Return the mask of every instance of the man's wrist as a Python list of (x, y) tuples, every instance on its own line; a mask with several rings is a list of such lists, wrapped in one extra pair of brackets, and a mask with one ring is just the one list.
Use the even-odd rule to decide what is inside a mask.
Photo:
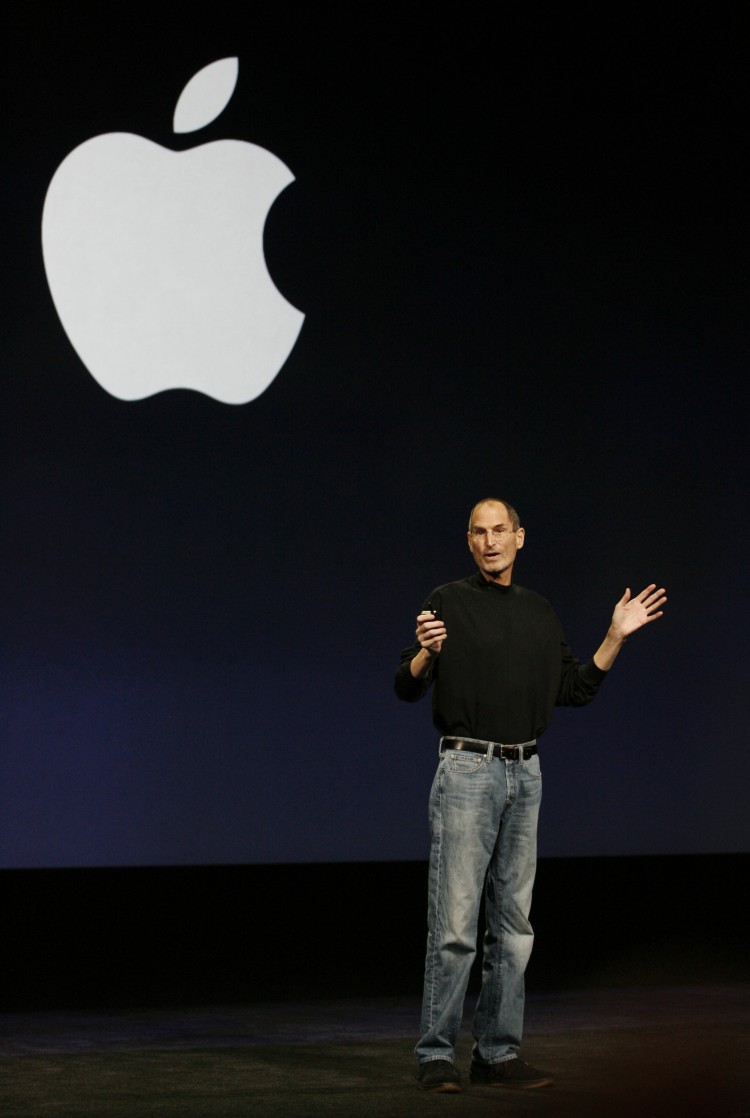
[(437, 658), (438, 652), (430, 650), (422, 646), (419, 651), (412, 660), (410, 665), (411, 673), (416, 679), (427, 675), (434, 660)]

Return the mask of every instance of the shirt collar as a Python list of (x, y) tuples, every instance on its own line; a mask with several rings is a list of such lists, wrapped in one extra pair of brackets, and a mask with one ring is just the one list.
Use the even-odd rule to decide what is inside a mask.
[(470, 579), (470, 582), (482, 591), (493, 593), (498, 593), (506, 595), (513, 591), (513, 583), (507, 586), (497, 584), (488, 581), (478, 569)]

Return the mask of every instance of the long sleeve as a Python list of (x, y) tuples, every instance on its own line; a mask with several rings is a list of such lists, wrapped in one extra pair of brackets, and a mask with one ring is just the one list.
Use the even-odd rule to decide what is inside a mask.
[(592, 701), (597, 694), (601, 685), (608, 673), (597, 667), (593, 659), (583, 663), (574, 657), (568, 645), (562, 640), (561, 645), (561, 676), (555, 706), (582, 706)]
[(420, 645), (416, 642), (402, 651), (399, 666), (395, 674), (394, 685), (395, 692), (399, 699), (409, 702), (415, 702), (424, 697), (431, 687), (434, 677), (434, 665), (425, 677), (416, 678), (411, 674), (410, 665), (412, 660), (419, 650)]

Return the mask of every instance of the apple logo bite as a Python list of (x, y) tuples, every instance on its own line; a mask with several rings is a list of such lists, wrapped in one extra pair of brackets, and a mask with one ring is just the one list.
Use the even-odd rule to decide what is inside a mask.
[[(135, 134), (114, 132), (95, 136), (71, 151), (58, 167), (48, 187), (42, 215), (42, 250), (49, 289), (64, 330), (85, 367), (105, 390), (121, 400), (138, 400), (172, 388), (194, 389), (224, 403), (241, 404), (257, 398), (272, 382), (291, 353), (305, 316), (284, 299), (271, 280), (263, 253), (264, 224), (274, 200), (295, 179), (287, 167), (271, 152), (245, 141), (219, 140), (176, 153)], [(228, 57), (203, 68), (186, 84), (175, 108), (173, 128), (176, 133), (192, 132), (214, 120), (230, 100), (237, 80), (238, 59)]]

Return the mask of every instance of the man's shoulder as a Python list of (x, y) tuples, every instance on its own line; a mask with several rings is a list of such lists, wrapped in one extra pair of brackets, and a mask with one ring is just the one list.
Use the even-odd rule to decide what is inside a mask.
[(531, 609), (536, 609), (543, 612), (555, 613), (554, 608), (548, 600), (536, 591), (527, 588), (513, 582), (512, 586), (516, 600), (523, 605)]
[(512, 586), (514, 591), (522, 600), (552, 608), (548, 600), (539, 593), (526, 587), (522, 586), (517, 583), (513, 583)]
[[(477, 572), (464, 578), (447, 582), (435, 587), (429, 597), (444, 599), (456, 596), (471, 596), (498, 593), (494, 588), (489, 591), (480, 574)], [(506, 602), (513, 603), (516, 608), (556, 615), (553, 607), (547, 599), (537, 592), (514, 582), (506, 588), (501, 588)]]
[(437, 594), (444, 595), (473, 593), (479, 591), (481, 587), (477, 579), (476, 573), (461, 579), (449, 581), (438, 586), (434, 589), (433, 594)]

